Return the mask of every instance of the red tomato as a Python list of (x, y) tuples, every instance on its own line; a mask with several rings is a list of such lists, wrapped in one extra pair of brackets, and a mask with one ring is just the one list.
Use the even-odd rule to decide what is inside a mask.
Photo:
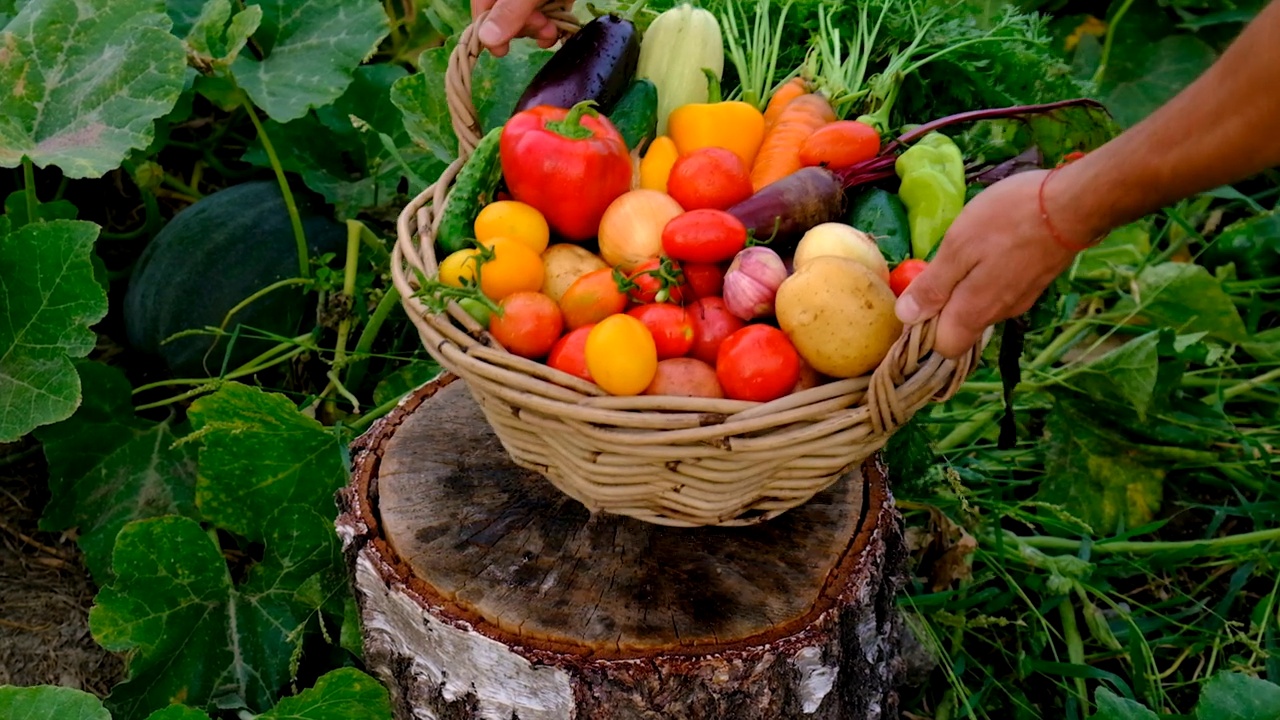
[(681, 266), (685, 282), (685, 296), (689, 299), (694, 300), (706, 297), (721, 297), (726, 268), (718, 264), (700, 263), (686, 263)]
[(586, 366), (585, 355), (585, 345), (588, 333), (596, 325), (592, 323), (575, 329), (564, 335), (555, 343), (547, 357), (546, 364), (551, 367), (591, 382), (593, 380)]
[(560, 336), (564, 328), (564, 321), (561, 311), (550, 297), (538, 292), (520, 291), (507, 296), (499, 303), (502, 313), (494, 313), (490, 319), (489, 330), (495, 339), (511, 353), (527, 358), (536, 359), (546, 356)]
[(684, 297), (682, 283), (682, 269), (680, 264), (670, 258), (656, 257), (639, 264), (627, 279), (639, 287), (629, 290), (629, 296), (632, 301), (639, 304), (658, 302), (682, 303)]
[(717, 377), (726, 396), (733, 399), (767, 402), (788, 394), (795, 388), (801, 376), (802, 361), (796, 349), (781, 330), (765, 324), (750, 324), (736, 331), (724, 339), (718, 350), (716, 363)]
[(659, 302), (639, 306), (632, 309), (626, 313), (642, 321), (653, 336), (659, 360), (685, 356), (692, 347), (694, 339), (693, 327), (688, 311), (681, 306)]
[(561, 297), (559, 304), (566, 326), (571, 329), (599, 321), (610, 315), (620, 313), (626, 308), (627, 294), (619, 288), (614, 276), (613, 268), (601, 268), (584, 274), (572, 283)]
[(745, 326), (745, 322), (729, 312), (722, 298), (718, 297), (709, 297), (700, 299), (687, 306), (693, 329), (694, 337), (690, 355), (711, 365), (715, 365), (719, 348), (722, 341), (734, 332)]
[(683, 156), (679, 157), (673, 165), (667, 180), (667, 192), (686, 210), (709, 208), (724, 210), (750, 197), (753, 193), (750, 170), (736, 153), (720, 147), (705, 147)]
[(910, 284), (927, 266), (927, 262), (919, 259), (906, 259), (899, 263), (890, 273), (889, 281), (890, 287), (895, 296), (900, 296)]
[(722, 210), (710, 209), (699, 209), (682, 213), (665, 224), (662, 234), (663, 251), (670, 257), (680, 261), (696, 263), (717, 263), (731, 259), (744, 248), (747, 240), (747, 231), (744, 225), (734, 216)]

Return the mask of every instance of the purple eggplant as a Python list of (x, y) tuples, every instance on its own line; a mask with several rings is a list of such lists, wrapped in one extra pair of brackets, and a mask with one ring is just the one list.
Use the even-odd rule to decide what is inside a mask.
[(609, 14), (595, 18), (567, 39), (533, 78), (514, 108), (516, 112), (540, 105), (570, 108), (582, 101), (594, 99), (597, 111), (607, 115), (626, 91), (636, 72), (640, 49), (640, 34), (632, 21), (617, 15)]

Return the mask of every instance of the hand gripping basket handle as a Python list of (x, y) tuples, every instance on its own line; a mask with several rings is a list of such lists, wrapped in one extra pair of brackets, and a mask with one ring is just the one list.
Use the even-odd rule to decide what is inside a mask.
[[(446, 98), (454, 131), (459, 143), (458, 152), (459, 158), (465, 160), (474, 150), (481, 139), (482, 131), (472, 96), (472, 78), (477, 61), (484, 47), (480, 44), (479, 29), (491, 11), (485, 11), (477, 16), (463, 31), (455, 48), (450, 57), (445, 79)], [(540, 6), (539, 11), (557, 27), (562, 37), (573, 34), (581, 25), (569, 9), (567, 0), (552, 0)]]

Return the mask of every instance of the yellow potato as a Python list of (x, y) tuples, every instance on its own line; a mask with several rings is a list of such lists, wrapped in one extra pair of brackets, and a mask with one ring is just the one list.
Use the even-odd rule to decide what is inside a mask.
[(602, 259), (581, 246), (567, 243), (560, 243), (549, 246), (542, 254), (544, 269), (544, 280), (541, 292), (558, 303), (561, 297), (571, 284), (581, 276), (598, 269), (608, 267)]
[(875, 272), (856, 260), (838, 256), (820, 256), (812, 258), (781, 284), (775, 297), (775, 313), (780, 327), (789, 338), (803, 359), (819, 372), (836, 378), (851, 378), (868, 374), (878, 365), (901, 334), (903, 327), (894, 312), (895, 297), (889, 287)]

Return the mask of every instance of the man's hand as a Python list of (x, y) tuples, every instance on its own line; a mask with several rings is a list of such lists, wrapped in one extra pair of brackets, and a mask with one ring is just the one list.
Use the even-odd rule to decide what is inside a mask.
[(545, 0), (471, 0), (472, 18), (476, 18), (481, 12), (490, 11), (479, 31), (479, 40), (496, 57), (504, 57), (509, 50), (509, 42), (516, 37), (533, 37), (541, 48), (548, 48), (555, 44), (559, 33), (553, 23), (537, 9)]
[[(897, 300), (896, 315), (907, 325), (939, 316), (934, 350), (947, 357), (955, 358), (976, 344), (987, 326), (1027, 311), (1046, 287), (1071, 264), (1074, 253), (1056, 244), (1040, 212), (1038, 193), (1047, 170), (1023, 172), (991, 185), (966, 205), (947, 232), (933, 260)], [(1071, 244), (1084, 245), (1090, 238), (1091, 229), (1073, 221), (1072, 207), (1063, 207), (1049, 190), (1068, 178), (1055, 176), (1046, 187), (1046, 208), (1055, 227)]]

